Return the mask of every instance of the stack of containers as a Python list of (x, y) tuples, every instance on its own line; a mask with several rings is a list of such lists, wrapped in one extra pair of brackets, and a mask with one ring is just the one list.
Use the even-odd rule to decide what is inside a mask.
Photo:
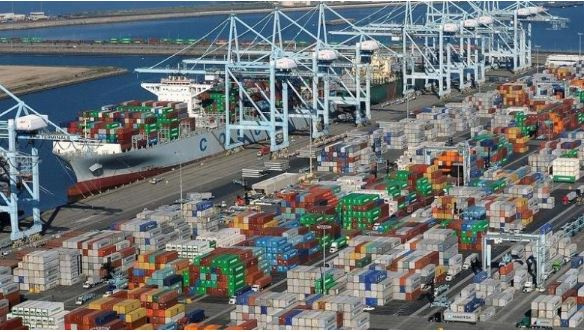
[(377, 270), (373, 264), (369, 269), (360, 269), (352, 271), (348, 276), (347, 288), (353, 296), (362, 299), (363, 303), (369, 306), (382, 306), (386, 304), (391, 300), (393, 291), (392, 280), (387, 278), (388, 274), (386, 270)]
[(333, 289), (343, 289), (347, 284), (347, 279), (343, 270), (334, 268), (326, 268), (322, 269), (318, 267), (300, 265), (287, 271), (287, 293), (297, 294), (299, 299), (303, 299), (310, 294), (322, 294), (322, 276), (325, 275), (325, 289), (327, 292)]
[(74, 249), (69, 249), (62, 248), (58, 249), (59, 255), (59, 272), (60, 276), (59, 280), (59, 284), (63, 286), (70, 286), (82, 281), (82, 268), (81, 255), (78, 250)]
[(372, 164), (370, 159), (374, 152), (369, 141), (369, 137), (352, 137), (343, 142), (335, 143), (325, 146), (321, 153), (317, 155), (317, 160), (318, 164), (317, 171), (322, 172), (331, 172), (337, 174), (353, 174), (367, 172), (371, 169)]
[(37, 301), (29, 300), (12, 307), (11, 312), (8, 316), (8, 318), (22, 318), (22, 324), (32, 329), (55, 330), (62, 330), (65, 328), (64, 323), (64, 316), (69, 312), (64, 310), (64, 302)]
[(449, 113), (454, 116), (454, 120), (456, 131), (459, 132), (467, 131), (471, 128), (476, 128), (479, 124), (479, 119), (474, 109), (463, 102), (461, 103), (448, 103), (445, 105), (448, 109)]
[(448, 137), (452, 135), (452, 133), (456, 131), (456, 127), (452, 118), (451, 118), (447, 108), (429, 107), (423, 107), (421, 112), (416, 115), (416, 119), (433, 122), (436, 130), (436, 137)]
[[(280, 293), (268, 291), (252, 294), (251, 295), (241, 299), (242, 301), (236, 305), (235, 310), (231, 311), (230, 318), (238, 324), (242, 324), (245, 320), (256, 319), (258, 329), (279, 329), (280, 322), (277, 315), (280, 315), (300, 304), (298, 300), (298, 295), (290, 293)], [(287, 325), (285, 321), (280, 325)]]
[[(151, 286), (156, 286), (160, 289), (168, 289), (176, 291), (178, 294), (182, 293), (183, 287), (183, 281), (191, 282), (188, 273), (188, 263), (189, 262), (185, 261), (181, 269), (177, 270), (171, 267), (166, 267), (162, 269), (154, 271), (150, 277), (146, 279), (146, 285)], [(186, 276), (182, 274), (187, 272)]]
[(295, 294), (266, 292), (252, 294), (243, 299), (230, 314), (231, 320), (240, 325), (249, 320), (256, 320), (258, 329), (287, 329), (291, 330), (300, 329), (339, 329), (343, 328), (352, 329), (365, 329), (369, 327), (369, 313), (363, 313), (363, 305), (360, 299), (352, 296), (329, 296), (313, 295), (302, 301), (298, 300)]
[(446, 176), (444, 176), (443, 172), (439, 170), (439, 166), (435, 164), (433, 165), (429, 165), (424, 173), (424, 177), (430, 182), (431, 186), (431, 191), (441, 191), (445, 189), (447, 185), (447, 180)]
[[(82, 273), (91, 281), (97, 281), (102, 279), (107, 272), (104, 268), (104, 264), (109, 263), (113, 269), (113, 272), (124, 272), (131, 266), (131, 262), (135, 260), (135, 248), (133, 248), (129, 238), (122, 231), (100, 231), (96, 232), (88, 232), (82, 235), (65, 240), (63, 243), (63, 248), (78, 249), (82, 256)], [(123, 263), (128, 261), (128, 265)]]
[(369, 175), (363, 174), (358, 175), (350, 176), (349, 175), (341, 176), (336, 179), (336, 183), (339, 183), (342, 192), (348, 192), (357, 191), (363, 189), (367, 184), (367, 176)]
[(485, 305), (485, 300), (477, 296), (476, 289), (476, 284), (478, 280), (474, 280), (476, 283), (469, 285), (460, 292), (460, 293), (451, 304), (449, 308), (444, 311), (444, 315), (447, 316), (452, 315), (458, 313), (464, 313), (469, 316), (474, 316), (474, 320), (477, 321), (480, 313), (480, 308)]
[(37, 293), (57, 287), (60, 283), (59, 260), (59, 250), (38, 250), (30, 253), (24, 256), (22, 260), (14, 270), (15, 281), (19, 281), (20, 289), (26, 291), (33, 293)]
[(0, 302), (0, 325), (6, 322), (7, 318), (7, 314), (10, 312), (10, 308), (9, 301), (6, 299), (1, 299)]
[(349, 240), (348, 247), (340, 250), (338, 255), (333, 259), (332, 263), (335, 267), (342, 268), (348, 272), (352, 270), (366, 267), (379, 257), (389, 252), (401, 244), (401, 240), (395, 237), (369, 236), (359, 235)]
[(504, 107), (505, 106), (525, 106), (529, 104), (529, 97), (526, 91), (526, 86), (521, 83), (506, 83), (499, 86), (497, 90), (498, 90), (502, 97)]
[(223, 228), (218, 231), (214, 232), (205, 231), (197, 235), (196, 239), (200, 241), (205, 241), (209, 242), (212, 248), (227, 248), (235, 245), (244, 241), (246, 237), (242, 234), (240, 228)]
[(552, 164), (552, 170), (553, 180), (556, 182), (564, 182), (573, 183), (580, 178), (580, 162), (578, 158), (560, 158), (553, 159)]
[(390, 122), (378, 121), (379, 126), (383, 131), (383, 140), (386, 145), (388, 149), (402, 150), (406, 148), (407, 144), (403, 124), (399, 122)]
[(392, 298), (396, 300), (401, 300), (414, 301), (418, 299), (422, 293), (422, 281), (421, 274), (413, 271), (400, 272), (390, 271), (388, 274), (388, 278), (392, 280), (392, 290), (393, 288)]
[(64, 317), (64, 325), (66, 330), (87, 330), (94, 329), (119, 330), (125, 327), (124, 321), (118, 318), (118, 316), (116, 312), (110, 309), (106, 310), (98, 310), (82, 307), (69, 312)]
[[(507, 128), (508, 127), (513, 125), (514, 118), (510, 113), (509, 115), (507, 109), (503, 110), (501, 110), (494, 114), (490, 122), (490, 128), (495, 129)], [(515, 108), (518, 109), (524, 110), (527, 108)]]
[[(104, 106), (99, 110), (86, 111), (81, 113), (78, 121), (69, 122), (68, 129), (70, 133), (82, 135), (89, 138), (100, 140), (105, 143), (120, 144), (123, 150), (145, 147), (149, 145), (157, 144), (161, 141), (177, 139), (180, 135), (180, 124), (190, 125), (185, 127), (194, 129), (193, 120), (188, 118), (187, 104), (178, 102), (148, 101), (144, 102), (134, 101), (128, 101), (118, 105), (110, 105)], [(133, 137), (136, 138), (136, 146), (132, 146)]]
[(547, 173), (552, 162), (556, 157), (554, 155), (546, 153), (548, 150), (542, 149), (537, 153), (533, 153), (528, 156), (528, 163), (532, 170), (532, 171), (536, 172)]
[[(185, 317), (185, 305), (181, 303), (178, 303), (178, 294), (175, 290), (159, 289), (154, 288), (154, 289), (141, 294), (139, 300), (127, 300), (117, 305), (119, 314), (122, 314), (123, 305), (129, 307), (124, 310), (130, 312), (137, 309), (141, 305), (146, 308), (146, 312), (149, 322), (156, 328), (169, 323), (175, 323), (179, 320)], [(138, 303), (136, 308), (133, 303)], [(116, 306), (112, 309), (116, 312)]]
[[(192, 272), (191, 274), (189, 260), (185, 259), (179, 259), (177, 251), (159, 251), (150, 253), (141, 254), (132, 268), (128, 271), (129, 279), (129, 289), (141, 287), (147, 284), (160, 284), (166, 287), (172, 287), (180, 293), (187, 290), (187, 286), (192, 285), (196, 279)], [(183, 283), (179, 284), (178, 279)]]
[(432, 140), (436, 136), (433, 124), (429, 121), (420, 121), (413, 119), (404, 119), (399, 122), (406, 126), (405, 127), (404, 133), (406, 137), (406, 142), (407, 146), (420, 144), (423, 140)]
[(219, 214), (220, 210), (214, 207), (212, 200), (204, 199), (197, 193), (187, 193), (188, 200), (182, 206), (183, 218), (184, 216), (186, 222), (191, 226), (192, 234), (196, 236), (198, 234), (205, 231), (217, 231), (219, 228)]
[(263, 252), (260, 250), (255, 250), (239, 248), (218, 248), (209, 254), (195, 258), (194, 263), (190, 270), (191, 276), (196, 280), (193, 287), (193, 291), (197, 294), (202, 295), (206, 294), (216, 296), (232, 296), (245, 287), (253, 285), (257, 283), (269, 274), (267, 270), (268, 266), (260, 263), (259, 255)]
[(336, 313), (329, 311), (319, 311), (306, 310), (302, 311), (294, 312), (289, 316), (292, 316), (291, 321), (292, 329), (305, 330), (310, 328), (314, 328), (322, 330), (333, 330), (338, 328), (338, 325)]
[[(299, 264), (298, 250), (294, 246), (286, 237), (268, 236), (261, 236), (253, 239), (253, 246), (261, 248), (266, 252), (265, 256), (270, 268), (271, 268), (272, 272), (285, 272), (293, 268)], [(314, 234), (312, 234), (313, 238), (314, 240)]]
[(476, 93), (464, 99), (464, 104), (471, 106), (477, 109), (479, 116), (484, 117), (488, 117), (492, 115), (500, 105), (502, 101), (501, 95), (498, 91), (494, 90), (494, 91), (485, 92), (481, 93)]
[(529, 131), (528, 127), (525, 126), (521, 127), (513, 127), (505, 128), (501, 130), (505, 135), (509, 141), (512, 145), (514, 153), (525, 153), (529, 150), (527, 144), (529, 140)]
[(303, 228), (292, 228), (283, 233), (288, 243), (292, 244), (297, 251), (298, 259), (299, 264), (304, 264), (312, 261), (318, 258), (322, 249), (321, 243), (328, 242), (321, 234), (320, 238), (316, 237), (314, 231), (308, 231), (304, 233)]
[(282, 215), (289, 219), (293, 220), (307, 213), (313, 213), (335, 215), (335, 208), (338, 202), (338, 198), (341, 192), (341, 186), (335, 185), (314, 185), (304, 190), (297, 188), (290, 190), (283, 190), (275, 195), (281, 200), (280, 208)]
[(136, 248), (142, 251), (151, 251), (164, 249), (166, 244), (177, 239), (190, 239), (191, 235), (190, 225), (185, 220), (182, 216), (179, 206), (162, 206), (153, 211), (149, 210), (145, 210), (137, 214), (137, 218), (131, 220), (126, 222), (115, 224), (114, 229), (124, 231), (134, 236)]
[(355, 229), (363, 230), (368, 229), (370, 230), (376, 222), (380, 222), (389, 217), (389, 206), (377, 195), (351, 193), (341, 198), (337, 207), (337, 212), (343, 228), (348, 230)]
[(546, 328), (559, 327), (559, 324), (555, 326), (554, 321), (559, 322), (561, 316), (557, 314), (561, 309), (562, 301), (562, 297), (555, 295), (540, 295), (531, 302), (531, 325), (536, 326), (542, 328)]
[(432, 216), (439, 220), (451, 220), (455, 218), (455, 210), (463, 210), (475, 204), (475, 197), (463, 197), (451, 195), (437, 196), (432, 205)]
[[(363, 312), (363, 306), (361, 301), (358, 297), (352, 296), (338, 296), (328, 295), (316, 299), (312, 304), (312, 310), (323, 310), (335, 312), (337, 313), (337, 328), (341, 328), (355, 330), (365, 330), (370, 328), (370, 315)], [(298, 317), (296, 318), (300, 320), (302, 318)]]
[(485, 207), (480, 206), (470, 206), (463, 211), (460, 215), (462, 219), (459, 232), (460, 244), (460, 248), (464, 250), (480, 250), (481, 239), (483, 235), (489, 227), (489, 221), (486, 220), (487, 215)]
[(210, 242), (201, 240), (178, 240), (166, 244), (166, 251), (177, 251), (180, 258), (186, 258), (190, 259), (210, 253), (214, 249), (210, 247)]
[(451, 275), (457, 275), (462, 270), (462, 254), (458, 252), (459, 245), (456, 231), (451, 229), (446, 229), (432, 228), (425, 232), (422, 239), (415, 242), (415, 249), (431, 252), (438, 252), (438, 261), (437, 267), (435, 270), (435, 278), (440, 278), (441, 272), (442, 270)]
[(236, 228), (240, 229), (243, 234), (250, 235), (256, 234), (257, 232), (262, 230), (263, 228), (276, 227), (278, 226), (279, 222), (275, 217), (275, 214), (271, 213), (257, 212), (251, 211), (247, 211), (235, 215), (232, 222), (230, 226)]
[(7, 267), (0, 267), (0, 301), (8, 300), (9, 308), (19, 303), (20, 303), (20, 299), (19, 284), (13, 279), (15, 279), (12, 274), (11, 268)]

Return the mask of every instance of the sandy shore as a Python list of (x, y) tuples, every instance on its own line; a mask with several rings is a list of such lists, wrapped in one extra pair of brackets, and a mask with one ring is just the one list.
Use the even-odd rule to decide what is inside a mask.
[[(128, 70), (114, 67), (64, 67), (42, 66), (0, 66), (0, 84), (7, 88), (16, 95), (20, 95), (29, 93), (87, 81), (121, 74)], [(0, 93), (0, 98), (6, 98), (5, 93)]]

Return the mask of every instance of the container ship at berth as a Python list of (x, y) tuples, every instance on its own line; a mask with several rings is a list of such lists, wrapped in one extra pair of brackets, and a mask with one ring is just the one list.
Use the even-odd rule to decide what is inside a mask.
[[(212, 90), (213, 84), (199, 84), (183, 77), (170, 77), (158, 83), (143, 83), (142, 87), (158, 96), (158, 101), (139, 101), (133, 100), (114, 105), (106, 105), (98, 109), (81, 112), (78, 119), (67, 124), (68, 132), (87, 138), (92, 142), (74, 142), (56, 141), (53, 145), (53, 153), (68, 164), (76, 175), (77, 183), (68, 189), (68, 196), (73, 199), (98, 193), (106, 189), (154, 176), (181, 164), (190, 163), (225, 151), (225, 110), (224, 105), (225, 95), (223, 91)], [(265, 131), (244, 131), (244, 145), (264, 141), (267, 137)], [(291, 131), (308, 129), (308, 122), (303, 119), (295, 118), (290, 120), (289, 127)]]

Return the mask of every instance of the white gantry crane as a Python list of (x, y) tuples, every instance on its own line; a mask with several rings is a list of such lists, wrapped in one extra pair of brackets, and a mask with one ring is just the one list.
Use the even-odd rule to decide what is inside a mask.
[[(4, 86), (0, 85), (0, 90), (16, 103), (16, 104), (0, 113), (0, 141), (4, 142), (0, 148), (1, 175), (4, 186), (0, 192), (0, 211), (9, 214), (11, 230), (10, 237), (13, 241), (20, 240), (43, 231), (43, 226), (40, 216), (39, 202), (40, 198), (39, 165), (40, 161), (38, 149), (35, 145), (35, 141), (68, 141), (83, 142), (87, 141), (76, 135), (71, 135), (49, 120), (47, 116), (39, 113), (9, 91)], [(20, 230), (19, 207), (20, 202), (25, 203), (32, 208), (32, 226), (25, 230)]]
[(407, 1), (401, 4), (385, 7), (376, 11), (348, 28), (333, 32), (335, 34), (367, 33), (399, 53), (396, 57), (401, 63), (401, 71), (404, 93), (415, 87), (423, 87), (427, 90), (432, 89), (440, 98), (449, 95), (454, 87), (462, 90), (484, 82), (487, 69), (504, 67), (515, 72), (525, 70), (531, 66), (531, 22), (551, 23), (553, 28), (562, 28), (568, 23), (566, 19), (551, 15), (542, 7), (527, 1), (520, 1), (502, 4), (497, 1), (475, 1), (463, 2), (449, 1), (415, 2)]
[[(236, 15), (232, 15), (219, 27), (223, 26), (209, 47), (207, 53), (197, 59), (184, 59), (177, 68), (161, 68), (162, 62), (151, 67), (135, 69), (140, 73), (174, 74), (217, 77), (225, 95), (225, 119), (226, 131), (225, 146), (228, 150), (246, 143), (245, 132), (265, 133), (273, 152), (289, 147), (288, 130), (299, 122), (311, 127), (312, 136), (317, 137), (328, 134), (330, 106), (332, 102), (354, 105), (358, 125), (371, 118), (369, 101), (370, 71), (368, 60), (380, 45), (372, 39), (362, 37), (351, 45), (347, 43), (328, 44), (325, 13), (331, 10), (323, 3), (296, 20), (276, 8), (267, 16), (253, 24), (246, 22)], [(305, 47), (298, 48), (294, 41), (283, 40), (283, 34), (292, 32), (308, 41)], [(354, 85), (347, 84), (344, 77), (350, 77)], [(224, 53), (222, 57), (217, 57), (218, 50)], [(317, 26), (314, 30), (306, 29), (311, 25)], [(362, 117), (362, 104), (366, 112)], [(316, 22), (311, 21), (316, 14)], [(307, 16), (307, 21), (300, 21)]]

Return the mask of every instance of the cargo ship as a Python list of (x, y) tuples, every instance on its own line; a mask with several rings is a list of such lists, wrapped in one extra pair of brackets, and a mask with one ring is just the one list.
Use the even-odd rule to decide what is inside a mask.
[[(226, 135), (225, 128), (224, 94), (220, 91), (207, 91), (213, 85), (207, 84), (200, 86), (186, 78), (167, 78), (158, 83), (143, 84), (144, 88), (158, 95), (158, 101), (129, 101), (116, 105), (106, 105), (99, 109), (82, 112), (77, 120), (67, 124), (68, 132), (87, 138), (82, 142), (58, 141), (53, 142), (53, 153), (68, 164), (75, 174), (77, 183), (68, 189), (68, 196), (72, 200), (98, 193), (104, 190), (157, 175), (182, 164), (191, 163), (224, 152)], [(253, 144), (267, 139), (266, 131), (250, 130), (244, 132), (243, 144)], [(291, 131), (308, 129), (308, 121), (300, 118), (291, 118), (288, 126)]]

